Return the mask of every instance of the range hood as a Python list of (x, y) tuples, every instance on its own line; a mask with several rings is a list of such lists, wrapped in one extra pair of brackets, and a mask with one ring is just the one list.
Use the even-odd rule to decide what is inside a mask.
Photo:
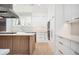
[(0, 16), (7, 18), (19, 18), (18, 14), (17, 16), (16, 14), (12, 9), (0, 6)]

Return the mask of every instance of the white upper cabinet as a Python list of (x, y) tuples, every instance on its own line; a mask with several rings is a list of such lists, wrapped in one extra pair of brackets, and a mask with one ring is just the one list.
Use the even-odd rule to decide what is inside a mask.
[(65, 21), (68, 21), (79, 17), (79, 5), (77, 4), (68, 4), (64, 5), (64, 17)]
[(72, 19), (79, 18), (79, 5), (77, 4), (73, 5), (72, 4), (71, 10), (72, 8), (71, 12), (72, 10)]
[(71, 6), (73, 5), (64, 5), (64, 17), (65, 21), (70, 20), (72, 18), (72, 14), (71, 9), (72, 11)]

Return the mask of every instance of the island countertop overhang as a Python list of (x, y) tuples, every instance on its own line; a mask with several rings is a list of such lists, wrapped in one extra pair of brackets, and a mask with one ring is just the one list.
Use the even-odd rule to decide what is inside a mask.
[(31, 36), (36, 34), (33, 32), (17, 32), (13, 34), (8, 34), (10, 33), (6, 34), (8, 33), (2, 34), (0, 34), (0, 36), (19, 36), (17, 35), (21, 36), (19, 35), (24, 36)]

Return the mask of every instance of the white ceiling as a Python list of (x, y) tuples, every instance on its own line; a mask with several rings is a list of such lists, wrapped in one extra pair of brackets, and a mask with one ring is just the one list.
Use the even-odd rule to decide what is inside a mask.
[(28, 5), (24, 4), (16, 4), (12, 6), (14, 7), (13, 8), (15, 12), (32, 12), (32, 6), (27, 4)]
[(48, 5), (44, 4), (39, 5), (41, 4), (14, 4), (13, 7), (14, 11), (17, 12), (37, 12), (41, 13), (39, 12), (46, 13), (48, 10)]

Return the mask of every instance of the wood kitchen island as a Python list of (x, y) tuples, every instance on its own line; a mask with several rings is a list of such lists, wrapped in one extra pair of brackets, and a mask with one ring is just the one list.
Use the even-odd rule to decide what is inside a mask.
[(8, 54), (16, 55), (16, 54), (20, 55), (24, 55), (22, 54), (27, 55), (32, 55), (33, 52), (35, 48), (36, 38), (35, 40), (36, 34), (34, 33), (18, 33), (14, 34), (0, 34), (0, 48), (3, 49), (10, 49), (10, 53)]

